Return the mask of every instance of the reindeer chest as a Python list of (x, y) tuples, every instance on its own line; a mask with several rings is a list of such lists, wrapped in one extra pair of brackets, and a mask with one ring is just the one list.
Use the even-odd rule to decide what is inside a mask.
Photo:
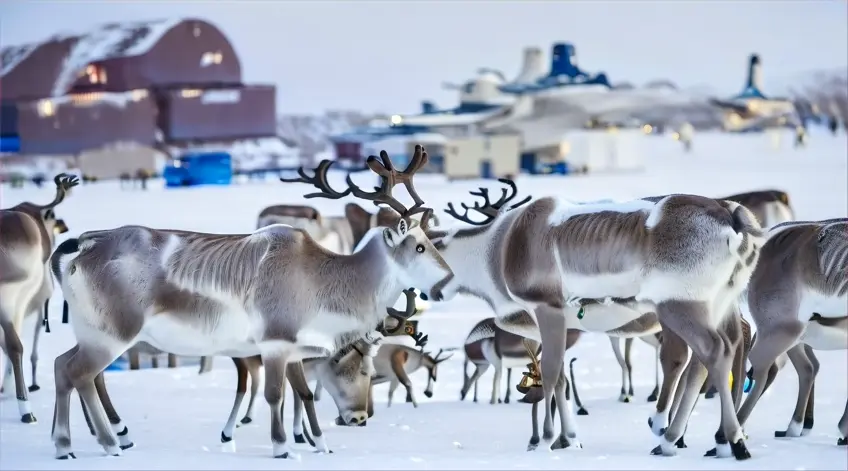
[(323, 348), (333, 352), (336, 347), (336, 340), (343, 335), (353, 332), (360, 332), (364, 333), (368, 330), (360, 318), (348, 313), (340, 313), (323, 310), (305, 320), (296, 335), (297, 346)]

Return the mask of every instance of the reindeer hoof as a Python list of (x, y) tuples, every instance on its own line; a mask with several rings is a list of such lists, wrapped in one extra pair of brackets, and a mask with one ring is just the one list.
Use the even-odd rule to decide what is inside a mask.
[(246, 425), (252, 423), (252, 418), (248, 416), (245, 416), (245, 417), (241, 419), (240, 424)]
[(306, 443), (306, 440), (305, 440), (303, 435), (301, 434), (294, 434), (294, 439), (295, 443), (301, 444)]
[(76, 459), (76, 457), (74, 453), (72, 452), (64, 455), (57, 456), (56, 459), (61, 460), (68, 460), (69, 458), (74, 459)]
[(221, 443), (227, 443), (231, 442), (233, 438), (231, 437), (226, 436), (224, 432), (222, 430), (220, 437)]
[(750, 459), (751, 455), (743, 439), (741, 439), (736, 442), (730, 444), (733, 455), (738, 462), (743, 460)]
[(653, 393), (647, 397), (647, 402), (656, 402), (658, 399), (657, 395)]
[(32, 384), (28, 389), (29, 392), (35, 392), (40, 390), (41, 389), (39, 385), (35, 384)]
[(527, 451), (535, 451), (537, 448), (539, 443), (539, 439), (540, 438), (536, 437), (530, 440), (527, 447)]
[(812, 417), (805, 417), (803, 424), (803, 429), (805, 430), (809, 430), (813, 429), (814, 423), (814, 418)]
[(713, 448), (709, 450), (703, 455), (706, 457), (717, 457), (718, 454), (717, 449), (718, 448)]
[(579, 410), (575, 413), (579, 416), (588, 416), (589, 414), (587, 410), (584, 408), (582, 407), (578, 409)]
[(499, 398), (497, 401), (498, 404), (501, 404), (503, 401)]
[(688, 448), (688, 447), (685, 442), (683, 437), (681, 437), (675, 444), (676, 447), (680, 449), (683, 449)]
[(510, 399), (508, 398), (507, 397), (504, 401), (505, 404), (509, 404), (510, 403)]
[(33, 413), (26, 413), (28, 414), (24, 414), (21, 418), (21, 422), (27, 424), (33, 424), (37, 422), (37, 420)]
[(625, 403), (630, 403), (631, 401), (631, 397), (628, 395), (624, 394), (619, 397), (619, 401)]
[(551, 450), (564, 449), (568, 447), (569, 443), (567, 439), (564, 435), (560, 435), (551, 445)]
[(120, 445), (120, 449), (122, 450), (126, 450), (131, 448), (134, 447), (134, 443), (132, 442), (128, 442), (130, 443)]
[(837, 439), (837, 446), (848, 446), (848, 438), (844, 437)]

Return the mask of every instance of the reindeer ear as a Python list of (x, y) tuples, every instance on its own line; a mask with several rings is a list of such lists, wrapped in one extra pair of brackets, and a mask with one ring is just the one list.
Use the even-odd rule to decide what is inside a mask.
[(405, 236), (410, 228), (408, 223), (405, 218), (401, 218), (398, 223), (396, 231), (398, 235), (402, 236), (401, 237)]
[(397, 245), (399, 241), (395, 231), (389, 228), (383, 229), (383, 234), (384, 240), (388, 247), (393, 248)]

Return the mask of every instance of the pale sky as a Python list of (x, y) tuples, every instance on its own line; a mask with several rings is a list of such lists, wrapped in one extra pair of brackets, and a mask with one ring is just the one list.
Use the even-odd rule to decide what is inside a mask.
[(548, 56), (551, 43), (565, 40), (575, 45), (580, 66), (590, 72), (605, 71), (613, 83), (626, 80), (638, 84), (657, 78), (669, 78), (682, 86), (705, 85), (729, 94), (741, 91), (748, 54), (758, 52), (762, 58), (765, 94), (773, 83), (809, 70), (848, 67), (848, 2), (841, 0), (756, 0), (700, 1), (686, 0), (502, 1), (496, 0), (454, 1), (250, 1), (75, 1), (1, 0), (0, 5), (0, 45), (36, 41), (60, 31), (75, 30), (106, 22), (172, 17), (198, 17), (216, 24), (229, 38), (240, 56), (246, 82), (274, 83), (278, 88), (278, 113), (314, 113), (329, 109), (354, 109), (392, 113), (416, 112), (422, 99), (435, 100), (441, 108), (456, 105), (456, 92), (441, 90), (441, 82), (469, 79), (480, 66), (495, 67), (512, 77), (518, 73), (523, 46), (541, 46)]

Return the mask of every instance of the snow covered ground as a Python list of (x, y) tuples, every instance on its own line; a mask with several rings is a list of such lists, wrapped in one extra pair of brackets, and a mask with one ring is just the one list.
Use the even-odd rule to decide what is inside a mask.
[[(821, 368), (816, 389), (816, 427), (809, 436), (787, 440), (773, 439), (774, 430), (785, 429), (794, 406), (797, 384), (795, 372), (787, 368), (759, 404), (746, 428), (753, 459), (743, 462), (705, 458), (719, 419), (718, 399), (699, 401), (686, 436), (689, 447), (674, 458), (649, 456), (657, 441), (646, 424), (654, 405), (644, 401), (653, 385), (652, 349), (639, 342), (634, 344), (636, 402), (628, 404), (617, 402), (620, 374), (606, 337), (587, 334), (567, 356), (576, 356), (575, 372), (589, 416), (577, 418), (584, 449), (529, 453), (525, 450), (530, 431), (529, 405), (519, 403), (488, 405), (492, 372), (480, 379), (481, 403), (460, 402), (462, 352), (441, 365), (433, 399), (423, 397), (426, 375), (420, 371), (413, 376), (419, 408), (403, 402), (403, 393), (398, 391), (392, 408), (386, 408), (387, 384), (375, 387), (376, 413), (365, 428), (334, 427), (336, 412), (328, 395), (316, 405), (333, 455), (316, 455), (303, 448), (300, 462), (272, 460), (267, 408), (260, 394), (253, 425), (236, 429), (237, 453), (223, 452), (218, 436), (231, 406), (236, 380), (231, 361), (218, 357), (214, 372), (198, 377), (197, 367), (106, 373), (110, 393), (136, 444), (120, 457), (107, 457), (87, 431), (77, 400), (73, 399), (72, 430), (77, 460), (56, 461), (50, 436), (53, 402), (52, 358), (74, 345), (74, 337), (68, 326), (60, 324), (61, 296), (57, 294), (51, 302), (51, 334), (42, 334), (38, 378), (43, 390), (30, 394), (33, 410), (39, 421), (33, 425), (21, 424), (14, 398), (0, 400), (0, 469), (652, 469), (847, 469), (847, 449), (836, 447), (838, 421), (848, 395), (848, 362), (844, 351), (819, 353)], [(720, 195), (765, 188), (788, 190), (799, 219), (845, 217), (848, 212), (846, 138), (814, 134), (807, 148), (795, 151), (787, 134), (779, 151), (763, 136), (699, 135), (691, 154), (683, 154), (678, 143), (654, 136), (644, 140), (647, 172), (635, 174), (558, 177), (521, 177), (517, 181), (521, 194), (557, 195), (576, 200), (633, 197), (674, 192)], [(270, 181), (256, 184), (176, 190), (120, 191), (115, 182), (79, 187), (57, 211), (70, 227), (69, 237), (87, 230), (134, 224), (224, 233), (251, 232), (260, 208), (272, 203), (299, 202), (307, 187)], [(463, 298), (433, 307), (421, 316), (420, 328), (430, 336), (429, 349), (460, 346), (473, 324), (492, 314), (481, 301)], [(466, 191), (481, 185), (496, 188), (497, 182), (470, 181), (447, 184), (440, 177), (427, 177), (416, 183), (423, 198), (440, 211), (448, 201), (470, 201)], [(17, 190), (2, 187), (0, 206), (7, 207), (24, 200), (50, 201), (52, 190), (29, 187)], [(317, 200), (309, 202), (328, 214), (339, 214), (344, 202)], [(34, 318), (24, 326), (24, 342), (29, 349)], [(290, 390), (285, 423), (290, 436)], [(516, 370), (509, 388), (514, 388), (521, 374)], [(454, 224), (441, 212), (442, 223)], [(369, 176), (354, 178), (363, 184)]]

